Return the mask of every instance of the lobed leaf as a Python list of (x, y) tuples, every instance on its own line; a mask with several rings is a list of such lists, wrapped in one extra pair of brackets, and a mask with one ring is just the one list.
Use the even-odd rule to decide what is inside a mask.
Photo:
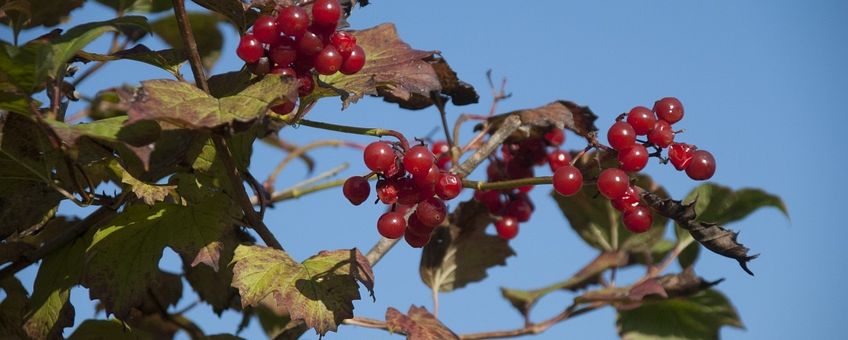
[(496, 236), (486, 234), (485, 230), (492, 220), (485, 206), (474, 200), (461, 203), (448, 217), (446, 227), (437, 227), (429, 243), (423, 249), (419, 271), (422, 280), (428, 287), (443, 292), (449, 292), (463, 287), (470, 283), (481, 281), (487, 276), (486, 270), (497, 265), (506, 265), (506, 259), (516, 254), (506, 241)]
[(412, 305), (406, 315), (396, 309), (391, 307), (388, 308), (385, 317), (387, 326), (390, 332), (401, 332), (407, 335), (407, 339), (414, 340), (443, 340), (454, 339), (458, 340), (460, 337), (448, 328), (434, 316), (423, 307), (417, 307)]
[[(223, 45), (223, 35), (218, 27), (219, 19), (214, 15), (206, 13), (191, 12), (187, 15), (193, 31), (204, 33), (195, 35), (198, 50), (200, 54), (203, 64), (206, 69), (211, 69), (220, 56)], [(153, 32), (163, 40), (170, 46), (180, 50), (184, 50), (183, 42), (175, 16), (170, 15), (161, 18), (150, 25)]]
[(240, 245), (236, 249), (232, 263), (234, 276), (232, 286), (238, 289), (242, 299), (242, 307), (261, 305), (265, 299), (273, 299), (272, 307), (288, 313), (292, 320), (303, 320), (307, 327), (315, 329), (322, 336), (329, 331), (335, 331), (342, 321), (353, 316), (353, 307), (352, 300), (360, 299), (357, 282), (361, 283), (373, 294), (374, 279), (372, 269), (366, 258), (357, 249), (329, 251), (323, 251), (298, 264), (284, 251), (265, 247)]
[(728, 326), (744, 328), (736, 311), (728, 299), (717, 290), (708, 289), (689, 297), (658, 300), (646, 300), (640, 307), (630, 310), (620, 310), (616, 322), (619, 334), (625, 340), (649, 339), (718, 339), (721, 327)]
[[(526, 139), (533, 139), (540, 138), (551, 129), (568, 129), (580, 136), (591, 140), (595, 138), (594, 133), (598, 130), (594, 123), (597, 117), (588, 107), (582, 107), (570, 101), (558, 100), (537, 108), (518, 110), (494, 116), (487, 120), (490, 132), (497, 131), (506, 118), (514, 115), (519, 117), (521, 121), (521, 127), (506, 140), (507, 143), (516, 143)], [(482, 125), (475, 128), (481, 129)]]
[(175, 49), (167, 49), (156, 51), (151, 50), (146, 46), (141, 43), (131, 48), (107, 55), (85, 52), (77, 52), (77, 58), (86, 62), (95, 61), (134, 60), (154, 66), (166, 71), (179, 79), (183, 76), (180, 71), (181, 66), (187, 61), (187, 56), (183, 50)]

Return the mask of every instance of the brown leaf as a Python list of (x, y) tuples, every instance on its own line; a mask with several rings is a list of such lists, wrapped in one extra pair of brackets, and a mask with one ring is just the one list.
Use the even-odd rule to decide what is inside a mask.
[[(574, 103), (569, 101), (558, 100), (537, 108), (518, 110), (495, 116), (488, 119), (490, 126), (489, 131), (496, 131), (500, 125), (508, 116), (517, 115), (521, 120), (522, 124), (520, 128), (507, 139), (507, 143), (516, 143), (526, 139), (540, 138), (551, 129), (556, 128), (561, 129), (565, 128), (587, 139), (595, 139), (593, 132), (597, 132), (597, 127), (593, 124), (597, 117), (588, 107), (581, 107)], [(482, 128), (478, 125), (477, 129)]]
[[(433, 68), (441, 86), (441, 101), (445, 103), (448, 99), (455, 105), (459, 106), (472, 104), (478, 102), (479, 96), (473, 86), (463, 81), (458, 79), (456, 72), (452, 69), (441, 55), (434, 55), (425, 59)], [(401, 108), (413, 110), (423, 109), (435, 104), (433, 96), (414, 93), (407, 99), (402, 99), (389, 95), (384, 96), (385, 101), (398, 104)]]
[(412, 340), (439, 340), (458, 339), (460, 338), (423, 307), (417, 307), (412, 305), (406, 316), (396, 309), (389, 306), (385, 316), (388, 328), (392, 332), (400, 331), (407, 335), (407, 339)]
[(695, 202), (685, 205), (680, 201), (661, 197), (646, 190), (642, 194), (642, 198), (658, 213), (676, 221), (678, 225), (689, 232), (695, 240), (714, 253), (737, 260), (744, 271), (751, 275), (754, 273), (748, 268), (747, 263), (759, 255), (748, 255), (749, 249), (737, 241), (738, 233), (726, 229), (719, 225), (696, 220)]
[(477, 201), (471, 200), (460, 204), (450, 215), (447, 221), (448, 226), (437, 228), (429, 244), (423, 248), (420, 269), (421, 280), (430, 287), (434, 287), (443, 292), (451, 291), (463, 287), (467, 284), (483, 280), (487, 275), (485, 271), (494, 266), (506, 264), (506, 258), (515, 254), (506, 241), (495, 236), (486, 234), (485, 229), (492, 222), (487, 209)]

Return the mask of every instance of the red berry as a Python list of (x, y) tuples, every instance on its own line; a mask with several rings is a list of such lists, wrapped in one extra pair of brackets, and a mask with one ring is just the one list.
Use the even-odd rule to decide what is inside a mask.
[(653, 128), (656, 121), (657, 120), (653, 112), (649, 109), (643, 106), (637, 106), (630, 110), (626, 120), (634, 129), (637, 135), (646, 135)]
[(681, 102), (676, 97), (666, 97), (655, 102), (653, 109), (659, 119), (666, 121), (670, 124), (674, 124), (682, 119), (684, 115), (684, 110)]
[(559, 146), (563, 144), (565, 140), (565, 135), (563, 130), (555, 127), (548, 132), (544, 135), (545, 140), (551, 145), (555, 146)]
[(305, 33), (309, 25), (309, 20), (308, 13), (300, 7), (296, 6), (290, 6), (282, 9), (277, 16), (277, 24), (278, 30), (292, 37), (298, 38)]
[(439, 141), (436, 141), (431, 145), (431, 149), (432, 153), (436, 156), (440, 156), (440, 155), (449, 153), (450, 149), (450, 148), (447, 142), (442, 140), (437, 140)]
[(418, 146), (411, 147), (405, 154), (403, 158), (403, 164), (405, 169), (415, 177), (426, 176), (428, 172), (434, 163), (434, 159), (433, 155), (427, 147), (423, 145), (416, 145)]
[(405, 234), (404, 233), (404, 238), (409, 245), (414, 248), (419, 248), (423, 247), (429, 243), (430, 239), (430, 234), (420, 235), (410, 231), (408, 228)]
[(570, 165), (571, 161), (572, 161), (571, 157), (569, 153), (560, 149), (556, 149), (548, 154), (548, 162), (552, 172), (556, 172), (556, 170), (564, 166)]
[(268, 57), (260, 57), (259, 60), (253, 63), (248, 63), (247, 68), (254, 74), (259, 76), (263, 76), (271, 72), (272, 67), (271, 62)]
[(276, 105), (271, 107), (271, 110), (275, 113), (282, 115), (284, 115), (290, 113), (294, 110), (295, 106), (295, 102), (288, 100), (283, 100), (285, 101), (281, 104)]
[(417, 186), (422, 187), (433, 187), (438, 181), (440, 177), (440, 171), (436, 165), (432, 164), (428, 172), (423, 176), (412, 176)]
[(358, 72), (364, 67), (366, 60), (366, 55), (364, 49), (360, 46), (355, 46), (348, 56), (346, 55), (340, 70), (343, 74), (349, 75), (354, 74)]
[(376, 141), (378, 142), (373, 142), (368, 145), (363, 153), (365, 165), (371, 170), (377, 172), (384, 172), (394, 165), (397, 157), (390, 143), (383, 141)]
[(419, 189), (411, 178), (403, 177), (397, 179), (398, 203), (408, 205), (413, 205), (417, 203), (421, 200), (420, 190)]
[(367, 179), (361, 176), (352, 176), (345, 181), (343, 187), (343, 193), (346, 198), (354, 205), (359, 205), (365, 201), (369, 197), (370, 193), (370, 187)]
[(716, 160), (710, 152), (703, 150), (697, 150), (692, 153), (691, 162), (686, 169), (686, 172), (689, 177), (694, 180), (706, 180), (712, 177), (716, 170)]
[(631, 232), (636, 233), (641, 233), (649, 230), (652, 225), (652, 216), (649, 209), (641, 206), (637, 206), (624, 212), (623, 220), (625, 228)]
[(535, 186), (533, 185), (525, 185), (527, 186), (522, 186), (518, 188), (518, 191), (521, 193), (527, 193), (531, 191), (532, 191)]
[(675, 168), (680, 171), (685, 170), (689, 165), (693, 155), (693, 151), (697, 150), (695, 146), (683, 143), (674, 143), (669, 146), (668, 152), (668, 157), (670, 161)]
[(351, 33), (344, 31), (335, 31), (330, 37), (330, 41), (333, 46), (335, 46), (342, 55), (345, 56), (349, 55), (356, 46), (356, 38)]
[(246, 34), (240, 38), (240, 40), (236, 52), (239, 58), (248, 63), (253, 63), (257, 61), (264, 56), (264, 49), (261, 43), (254, 35), (250, 34)]
[(631, 185), (626, 191), (624, 195), (617, 199), (611, 201), (613, 207), (617, 210), (624, 212), (633, 208), (637, 206), (640, 202), (640, 198), (638, 194), (635, 189)]
[(284, 38), (281, 43), (274, 45), (269, 51), (269, 58), (277, 64), (286, 67), (291, 64), (297, 60), (297, 52), (295, 48), (294, 43), (290, 38)]
[(413, 233), (417, 235), (429, 236), (435, 228), (424, 224), (421, 222), (417, 214), (417, 212), (413, 212), (408, 218), (407, 225), (408, 226), (407, 231), (409, 233)]
[(667, 147), (673, 142), (674, 138), (674, 133), (670, 124), (663, 120), (657, 120), (655, 124), (653, 129), (649, 132), (647, 141), (661, 148)]
[(311, 56), (315, 55), (319, 53), (324, 49), (324, 45), (320, 36), (310, 31), (306, 31), (297, 41), (298, 52), (304, 54), (302, 55)]
[(499, 219), (495, 222), (495, 226), (497, 233), (499, 237), (505, 240), (509, 240), (514, 238), (517, 234), (519, 229), (519, 223), (514, 217), (508, 216), (504, 216)]
[(444, 203), (441, 199), (434, 197), (429, 197), (418, 204), (416, 211), (419, 220), (425, 225), (433, 227), (440, 225), (445, 220), (447, 212), (447, 209)]
[(324, 49), (315, 56), (314, 65), (317, 72), (323, 75), (331, 75), (337, 73), (342, 64), (342, 56), (334, 46), (329, 45), (324, 47)]
[(300, 83), (300, 87), (298, 88), (298, 92), (299, 96), (305, 96), (309, 94), (313, 91), (314, 87), (314, 83), (313, 78), (311, 74), (304, 74), (297, 77), (297, 79)]
[(491, 213), (495, 214), (499, 214), (503, 208), (503, 203), (500, 192), (496, 190), (479, 190), (474, 192), (474, 196), (475, 200), (484, 204)]
[(508, 203), (506, 210), (506, 215), (513, 217), (519, 222), (527, 222), (530, 218), (533, 212), (533, 208), (531, 204), (527, 200), (523, 199), (517, 199)]
[(450, 169), (450, 164), (452, 160), (450, 156), (446, 154), (443, 154), (437, 158), (436, 163), (439, 168), (443, 170), (447, 170)]
[(280, 39), (280, 35), (276, 25), (275, 18), (267, 15), (262, 15), (258, 17), (253, 26), (253, 35), (261, 42), (267, 44), (274, 44)]
[(287, 67), (275, 66), (275, 67), (271, 69), (270, 73), (282, 76), (295, 78), (297, 76), (296, 72), (293, 68)]
[(565, 165), (556, 170), (553, 177), (553, 186), (556, 192), (564, 196), (570, 196), (579, 192), (583, 184), (583, 176), (579, 169), (571, 165)]
[(608, 131), (608, 140), (611, 147), (616, 150), (623, 150), (635, 144), (636, 134), (634, 128), (628, 123), (622, 121), (618, 121), (612, 125)]
[(335, 28), (340, 17), (341, 13), (341, 7), (338, 0), (316, 0), (312, 8), (313, 20), (315, 24), (322, 26), (331, 26)]
[(406, 228), (406, 222), (402, 214), (395, 212), (387, 212), (380, 216), (377, 223), (378, 232), (384, 237), (391, 239), (397, 239), (404, 235)]
[(597, 185), (600, 193), (609, 199), (617, 199), (623, 196), (626, 192), (627, 188), (629, 188), (629, 179), (626, 173), (620, 169), (616, 168), (608, 168), (601, 172), (598, 178)]
[(504, 169), (504, 162), (496, 159), (489, 163), (486, 169), (487, 177), (489, 181), (499, 181), (505, 178)]
[(376, 188), (377, 195), (380, 201), (385, 204), (393, 204), (397, 202), (398, 198), (398, 190), (396, 180), (389, 178), (387, 179), (381, 179), (377, 181)]
[(532, 164), (528, 165), (515, 159), (507, 163), (506, 172), (507, 170), (507, 176), (511, 179), (517, 179), (534, 177), (534, 169), (532, 166)]
[(618, 159), (621, 169), (625, 171), (632, 172), (640, 171), (647, 165), (648, 159), (648, 151), (642, 144), (635, 144), (629, 148), (622, 150), (618, 152)]
[(453, 174), (449, 173), (442, 173), (439, 178), (436, 184), (435, 189), (436, 193), (439, 197), (443, 199), (448, 200), (452, 199), (458, 196), (462, 189), (462, 185), (461, 181), (459, 177)]

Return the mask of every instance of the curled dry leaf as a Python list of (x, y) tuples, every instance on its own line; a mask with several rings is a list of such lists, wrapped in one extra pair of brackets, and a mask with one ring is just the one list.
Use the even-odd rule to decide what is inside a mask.
[(395, 308), (389, 307), (386, 313), (386, 324), (391, 332), (401, 332), (407, 335), (407, 339), (412, 340), (442, 340), (459, 339), (459, 337), (423, 307), (417, 307), (412, 305), (406, 316)]
[[(522, 123), (521, 127), (507, 139), (507, 143), (515, 143), (527, 139), (540, 138), (551, 129), (569, 129), (578, 135), (588, 139), (594, 139), (594, 133), (598, 128), (593, 124), (598, 117), (587, 107), (582, 107), (570, 101), (558, 100), (537, 108), (518, 110), (494, 116), (488, 119), (489, 131), (496, 131), (506, 118), (512, 115), (518, 116)], [(482, 125), (478, 125), (476, 129), (482, 129)]]

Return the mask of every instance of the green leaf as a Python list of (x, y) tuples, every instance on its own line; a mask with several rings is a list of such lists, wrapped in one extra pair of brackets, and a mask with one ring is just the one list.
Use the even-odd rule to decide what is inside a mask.
[[(198, 266), (198, 260), (204, 261), (208, 263), (212, 261), (201, 258), (182, 255), (182, 260), (185, 277), (200, 299), (210, 305), (215, 313), (219, 315), (227, 309), (241, 310), (240, 298), (236, 289), (231, 286), (233, 276), (232, 269), (228, 266), (221, 266), (216, 270), (209, 266)], [(218, 263), (227, 264), (232, 261), (236, 247), (240, 242), (253, 243), (252, 237), (237, 228), (228, 228), (222, 237), (220, 250), (217, 254)], [(216, 254), (207, 253), (210, 257)]]
[[(190, 24), (194, 32), (201, 32), (204, 34), (195, 34), (196, 43), (205, 68), (210, 70), (220, 56), (223, 43), (223, 36), (218, 26), (219, 20), (217, 17), (211, 14), (193, 12), (188, 14)], [(175, 16), (170, 15), (162, 18), (156, 21), (151, 24), (152, 31), (169, 45), (177, 49), (184, 50), (183, 42)]]
[(575, 290), (580, 289), (590, 284), (597, 283), (600, 275), (608, 269), (623, 266), (628, 263), (627, 253), (621, 252), (607, 252), (601, 254), (587, 265), (568, 279), (542, 288), (531, 290), (522, 290), (505, 288), (501, 288), (502, 296), (506, 299), (524, 316), (528, 317), (531, 309), (539, 299), (552, 292), (560, 290)]
[(8, 277), (0, 282), (0, 288), (2, 288), (5, 294), (5, 298), (0, 303), (0, 338), (20, 339), (27, 338), (21, 327), (27, 303), (27, 291), (16, 277)]
[(130, 328), (117, 319), (105, 320), (98, 320), (90, 319), (85, 321), (70, 335), (69, 340), (109, 339), (120, 340), (151, 340), (155, 339), (153, 335), (145, 331), (138, 329)]
[(735, 191), (727, 187), (711, 183), (706, 183), (696, 188), (685, 197), (684, 202), (696, 202), (695, 210), (700, 221), (722, 224), (726, 224), (741, 220), (760, 208), (771, 207), (778, 208), (788, 219), (788, 210), (780, 197), (758, 189), (745, 188)]
[(134, 60), (154, 66), (166, 71), (174, 76), (178, 79), (181, 79), (182, 75), (180, 71), (181, 66), (187, 61), (187, 57), (183, 50), (173, 49), (168, 49), (156, 51), (151, 50), (143, 44), (138, 44), (132, 48), (120, 51), (110, 55), (106, 55), (86, 52), (78, 52), (77, 57), (86, 61), (97, 61), (130, 60)]
[(506, 265), (506, 259), (516, 254), (506, 241), (496, 236), (486, 234), (485, 229), (492, 221), (489, 213), (485, 206), (476, 201), (472, 200), (460, 204), (448, 217), (449, 226), (436, 228), (431, 240), (422, 252), (421, 263), (419, 270), (422, 280), (427, 286), (442, 292), (447, 292), (464, 287), (470, 283), (481, 281), (487, 276), (486, 270), (497, 265)]
[(95, 0), (98, 2), (112, 8), (117, 11), (147, 13), (157, 13), (172, 9), (172, 2), (168, 0)]
[(127, 184), (135, 195), (149, 205), (153, 205), (157, 202), (163, 201), (170, 193), (175, 192), (177, 186), (173, 185), (158, 185), (146, 183), (134, 177), (115, 160), (111, 160), (109, 163), (109, 167), (116, 177), (118, 177), (122, 183)]
[[(611, 230), (613, 226), (617, 229), (619, 249), (633, 252), (648, 251), (658, 242), (663, 239), (668, 219), (657, 214), (653, 214), (653, 224), (650, 230), (643, 233), (635, 234), (624, 228), (621, 219), (621, 213), (614, 209), (608, 200), (599, 194), (596, 185), (585, 185), (577, 194), (567, 197), (558, 194), (552, 191), (553, 196), (571, 226), (585, 242), (597, 249), (604, 251), (612, 251), (614, 242), (611, 238)], [(665, 190), (653, 183), (649, 176), (638, 174), (634, 184), (667, 198)], [(578, 167), (584, 168), (588, 167), (593, 169), (584, 174), (585, 178), (595, 178), (598, 173), (596, 167), (591, 167), (587, 165), (595, 160), (592, 156), (582, 157)]]
[(51, 42), (51, 49), (49, 57), (44, 60), (43, 64), (46, 71), (46, 75), (54, 78), (58, 78), (62, 68), (77, 52), (81, 50), (91, 42), (106, 32), (118, 32), (133, 29), (149, 32), (150, 28), (146, 18), (142, 16), (126, 16), (106, 21), (88, 23), (73, 27), (56, 39)]
[(187, 83), (169, 80), (156, 80), (144, 81), (128, 113), (130, 118), (128, 122), (132, 123), (141, 120), (153, 120), (164, 121), (185, 128), (197, 129), (202, 128), (215, 128), (233, 124), (251, 122), (263, 116), (273, 104), (283, 98), (295, 96), (296, 90), (295, 82), (291, 79), (272, 76), (268, 76), (235, 95), (217, 99), (208, 95), (194, 86)]
[[(49, 27), (58, 25), (66, 20), (70, 12), (83, 5), (84, 0), (65, 0), (61, 1), (49, 0), (20, 0), (16, 1), (9, 1), (9, 3), (14, 2), (19, 4), (15, 10), (8, 10), (7, 16), (0, 18), (0, 23), (10, 26), (16, 31), (41, 26)], [(27, 10), (21, 10), (21, 4)]]
[(83, 236), (47, 255), (39, 267), (34, 284), (33, 293), (28, 306), (28, 313), (24, 325), (24, 329), (30, 338), (55, 338), (62, 334), (62, 330), (73, 325), (74, 321), (74, 308), (69, 301), (71, 288), (80, 283), (80, 278), (83, 268), (85, 250), (90, 244), (93, 235), (91, 231)]
[(275, 301), (275, 307), (288, 312), (293, 320), (303, 320), (308, 327), (315, 329), (318, 334), (323, 335), (330, 331), (336, 331), (338, 325), (345, 319), (353, 316), (353, 307), (352, 300), (360, 299), (357, 282), (361, 282), (373, 295), (373, 272), (366, 258), (356, 249), (347, 250), (323, 251), (298, 264), (284, 251), (265, 247), (240, 245), (236, 249), (232, 263), (234, 276), (232, 285), (240, 291), (243, 307), (259, 305), (266, 297)]
[[(147, 297), (147, 290), (157, 277), (159, 260), (165, 247), (170, 247), (182, 255), (217, 260), (216, 256), (207, 255), (219, 251), (221, 238), (226, 227), (230, 226), (230, 219), (239, 217), (230, 198), (223, 194), (218, 193), (200, 202), (187, 206), (165, 203), (158, 203), (152, 206), (134, 205), (127, 208), (113, 219), (97, 230), (86, 252), (87, 264), (82, 283), (88, 288), (92, 299), (100, 299), (108, 312), (116, 314), (119, 318), (127, 316), (131, 308), (137, 306)], [(204, 263), (213, 267), (218, 266), (217, 262)]]
[(388, 308), (385, 317), (387, 326), (390, 332), (394, 332), (399, 330), (406, 334), (408, 339), (421, 340), (438, 340), (459, 339), (459, 337), (423, 307), (417, 307), (412, 305), (406, 316), (396, 309), (391, 307)]
[(687, 298), (674, 298), (658, 300), (646, 300), (641, 306), (631, 310), (620, 310), (617, 319), (617, 325), (620, 336), (626, 340), (649, 339), (718, 339), (720, 328), (724, 326), (744, 328), (736, 311), (728, 299), (718, 291), (709, 289)]
[[(352, 32), (357, 39), (357, 44), (365, 50), (366, 56), (366, 63), (361, 71), (353, 75), (346, 75), (339, 73), (332, 75), (319, 77), (320, 82), (310, 97), (314, 99), (318, 97), (339, 95), (338, 90), (349, 95), (342, 97), (344, 108), (366, 95), (390, 97), (394, 103), (415, 99), (413, 96), (423, 96), (429, 98), (431, 91), (441, 91), (441, 85), (434, 69), (425, 59), (433, 56), (437, 52), (414, 50), (399, 38), (395, 26), (391, 24), (382, 24), (373, 28)], [(321, 88), (321, 83), (327, 84)]]
[(239, 0), (191, 0), (195, 3), (212, 11), (220, 14), (227, 18), (236, 28), (240, 32), (245, 32), (250, 25), (254, 22), (258, 15), (255, 11), (249, 10), (249, 5)]
[[(272, 308), (262, 304), (253, 309), (260, 324), (269, 339), (281, 339), (289, 340), (299, 339), (308, 329), (303, 323), (293, 322), (287, 312), (279, 313)], [(273, 299), (266, 299), (265, 303), (269, 304), (273, 303)]]
[(65, 123), (53, 120), (45, 120), (60, 139), (68, 145), (75, 146), (78, 140), (84, 136), (109, 142), (122, 142), (134, 146), (144, 146), (152, 143), (158, 138), (161, 131), (159, 125), (154, 122), (146, 121), (142, 121), (126, 124), (128, 117), (124, 116), (119, 116), (90, 122), (70, 125)]

